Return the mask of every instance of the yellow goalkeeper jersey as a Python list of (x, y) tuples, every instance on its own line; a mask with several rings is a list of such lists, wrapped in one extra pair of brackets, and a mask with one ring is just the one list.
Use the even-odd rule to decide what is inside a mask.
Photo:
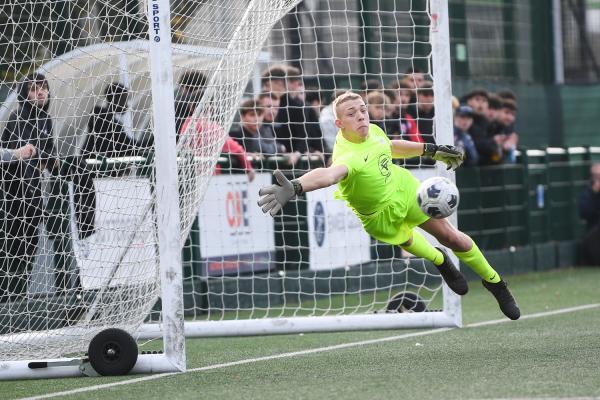
[[(374, 124), (370, 124), (368, 136), (364, 142), (358, 143), (351, 142), (344, 138), (340, 130), (337, 134), (332, 159), (333, 165), (345, 165), (348, 169), (348, 175), (338, 183), (338, 191), (337, 196), (343, 199), (361, 216), (369, 216), (384, 208), (394, 196), (414, 185), (405, 185), (407, 179), (413, 179), (410, 172), (392, 163), (391, 143), (384, 131)], [(415, 193), (406, 193), (411, 196)]]

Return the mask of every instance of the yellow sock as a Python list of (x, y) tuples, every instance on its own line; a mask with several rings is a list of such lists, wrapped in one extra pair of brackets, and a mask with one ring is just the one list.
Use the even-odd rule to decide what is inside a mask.
[(426, 259), (432, 262), (437, 266), (441, 265), (444, 261), (444, 257), (442, 253), (437, 249), (430, 244), (419, 232), (413, 231), (412, 243), (407, 246), (400, 246), (405, 250), (418, 257)]
[(472, 247), (468, 252), (460, 252), (454, 251), (454, 254), (462, 261), (466, 264), (483, 279), (488, 282), (495, 283), (499, 282), (501, 279), (499, 275), (490, 265), (474, 241)]

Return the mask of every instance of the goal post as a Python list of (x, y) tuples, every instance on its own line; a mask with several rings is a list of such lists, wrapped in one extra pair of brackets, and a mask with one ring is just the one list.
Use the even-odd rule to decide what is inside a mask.
[[(43, 378), (111, 373), (111, 369), (144, 373), (185, 370), (181, 252), (236, 110), (235, 106), (251, 75), (271, 26), (295, 4), (287, 0), (224, 1), (189, 3), (172, 12), (168, 0), (127, 1), (123, 9), (106, 2), (73, 1), (61, 12), (58, 25), (55, 6), (25, 0), (2, 6), (9, 32), (3, 55), (4, 75), (23, 73), (0, 113), (2, 136), (2, 234), (0, 275), (0, 379)], [(204, 68), (208, 87), (201, 102), (195, 104), (189, 130), (176, 132), (174, 81), (196, 68)], [(155, 306), (162, 312), (162, 351), (139, 352), (128, 342)], [(178, 38), (169, 23), (186, 18), (186, 38)], [(65, 40), (78, 46), (65, 54), (54, 53)], [(192, 128), (202, 118), (204, 131), (195, 132)], [(54, 29), (68, 29), (57, 36), (64, 41), (57, 44)], [(133, 365), (123, 367), (124, 358)], [(214, 18), (228, 21), (223, 26)]]
[[(89, 346), (100, 336), (116, 329), (139, 341), (140, 350), (131, 373), (182, 371), (186, 368), (185, 337), (193, 337), (462, 326), (460, 298), (447, 288), (433, 265), (368, 237), (354, 213), (335, 195), (335, 188), (308, 193), (289, 203), (276, 218), (264, 215), (256, 204), (259, 188), (272, 183), (272, 171), (280, 168), (290, 179), (329, 162), (332, 137), (325, 118), (334, 92), (354, 89), (382, 111), (381, 124), (397, 127), (396, 136), (413, 140), (400, 104), (414, 111), (414, 126), (430, 124), (430, 132), (422, 131), (421, 140), (453, 143), (447, 1), (439, 0), (378, 1), (312, 0), (219, 0), (211, 1), (127, 0), (116, 4), (109, 0), (59, 2), (62, 6), (31, 0), (18, 0), (0, 8), (7, 34), (0, 39), (3, 79), (14, 87), (0, 109), (0, 379), (43, 378), (96, 374)], [(419, 180), (439, 174), (454, 180), (454, 174), (419, 157), (404, 164)], [(435, 113), (420, 111), (421, 89), (405, 87), (420, 74), (433, 84), (425, 90), (434, 94)], [(254, 141), (235, 136), (242, 124), (272, 131), (259, 152), (252, 148)], [(119, 352), (112, 348), (104, 352), (109, 365)], [(397, 100), (408, 93), (408, 104)]]

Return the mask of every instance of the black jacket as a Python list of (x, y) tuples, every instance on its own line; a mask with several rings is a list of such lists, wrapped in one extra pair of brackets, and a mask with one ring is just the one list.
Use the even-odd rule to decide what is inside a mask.
[(37, 153), (34, 157), (26, 160), (16, 160), (2, 165), (1, 172), (1, 186), (3, 198), (3, 220), (1, 237), (0, 254), (2, 258), (7, 257), (17, 261), (10, 263), (9, 268), (19, 271), (31, 268), (30, 262), (35, 254), (38, 241), (38, 228), (43, 219), (44, 212), (41, 182), (41, 172), (44, 167), (53, 168), (57, 165), (52, 132), (52, 122), (48, 113), (49, 101), (41, 108), (34, 105), (27, 100), (29, 85), (33, 80), (37, 82), (45, 82), (45, 77), (39, 73), (22, 80), (17, 90), (19, 104), (16, 112), (12, 113), (0, 139), (0, 147), (11, 149), (16, 149), (28, 144), (35, 146)]
[(579, 196), (579, 213), (580, 217), (586, 221), (587, 225), (587, 229), (590, 230), (595, 226), (600, 224), (600, 193), (594, 193), (592, 190), (591, 185), (587, 185)]
[(502, 154), (499, 146), (490, 133), (490, 123), (484, 115), (478, 114), (473, 115), (473, 123), (468, 132), (474, 142), (478, 152), (480, 165), (490, 165), (502, 163)]
[(324, 147), (318, 117), (313, 109), (304, 105), (303, 101), (293, 98), (286, 94), (281, 97), (280, 108), (275, 121), (279, 125), (276, 131), (277, 141), (285, 146), (287, 152), (297, 151), (304, 154), (307, 150), (323, 152)]
[(108, 108), (96, 106), (88, 121), (88, 133), (83, 148), (82, 155), (85, 157), (94, 158), (98, 155), (106, 157), (122, 157), (134, 155), (136, 146), (134, 141), (126, 134), (123, 125), (115, 119), (115, 113)]
[[(48, 112), (49, 100), (43, 108), (38, 108), (27, 101), (27, 96), (30, 80), (25, 79), (18, 88), (18, 97), (19, 105), (17, 111), (12, 113), (0, 139), (0, 147), (12, 149), (17, 149), (29, 143), (36, 147), (37, 155), (27, 160), (11, 162), (2, 168), (2, 187), (7, 203), (8, 213), (15, 212), (20, 215), (26, 214), (31, 217), (38, 217), (42, 216), (41, 170), (45, 167), (53, 168), (56, 164), (56, 152), (53, 139), (52, 122)], [(39, 80), (45, 79), (42, 75), (38, 75)]]

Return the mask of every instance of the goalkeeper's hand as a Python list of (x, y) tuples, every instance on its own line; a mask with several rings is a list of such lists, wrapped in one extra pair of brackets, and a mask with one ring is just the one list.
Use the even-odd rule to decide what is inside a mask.
[(447, 166), (447, 170), (451, 169), (455, 170), (463, 163), (464, 159), (464, 154), (454, 146), (450, 145), (439, 145), (427, 143), (424, 146), (423, 156), (428, 156), (432, 158), (437, 161), (443, 161)]
[(264, 213), (269, 212), (271, 216), (275, 216), (282, 208), (286, 203), (298, 195), (303, 193), (301, 184), (296, 180), (289, 181), (280, 170), (275, 170), (273, 174), (279, 184), (274, 184), (261, 188), (259, 192), (259, 197), (258, 204)]

